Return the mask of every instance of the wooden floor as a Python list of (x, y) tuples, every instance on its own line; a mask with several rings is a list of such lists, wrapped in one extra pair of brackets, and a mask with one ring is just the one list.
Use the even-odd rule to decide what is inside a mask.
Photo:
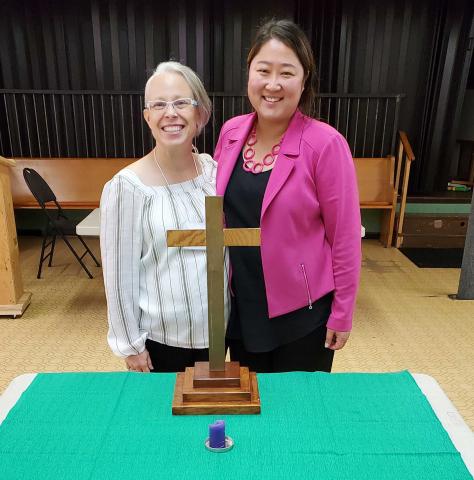
[[(456, 292), (459, 278), (459, 269), (419, 269), (395, 249), (384, 249), (376, 240), (363, 240), (363, 267), (353, 333), (346, 348), (336, 354), (334, 371), (369, 372), (383, 372), (405, 370), (429, 374), (437, 380), (470, 426), (474, 431), (474, 301), (452, 301), (447, 295)], [(106, 340), (106, 308), (101, 269), (88, 262), (95, 277), (90, 281), (69, 253), (60, 245), (52, 268), (45, 268), (42, 280), (36, 280), (36, 272), (40, 240), (34, 237), (23, 237), (20, 241), (23, 276), (26, 290), (33, 293), (32, 302), (23, 317), (15, 320), (0, 316), (0, 392), (15, 376), (29, 372), (54, 371), (110, 371), (123, 369), (123, 361), (114, 357), (108, 348)], [(94, 239), (88, 242), (98, 254), (98, 241)]]

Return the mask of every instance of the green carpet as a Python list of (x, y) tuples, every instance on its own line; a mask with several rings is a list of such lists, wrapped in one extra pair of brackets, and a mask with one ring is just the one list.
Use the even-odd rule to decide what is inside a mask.
[[(408, 480), (463, 480), (472, 478), (424, 396), (408, 372), (388, 374), (334, 374), (312, 373), (264, 374), (258, 376), (262, 407), (262, 415), (228, 416), (171, 416), (171, 404), (175, 374), (95, 373), (39, 374), (0, 426), (0, 476), (1, 480), (42, 479), (140, 479), (287, 479)], [(227, 434), (235, 440), (233, 451), (218, 454), (205, 451), (204, 444), (209, 424), (218, 418), (226, 419)]]

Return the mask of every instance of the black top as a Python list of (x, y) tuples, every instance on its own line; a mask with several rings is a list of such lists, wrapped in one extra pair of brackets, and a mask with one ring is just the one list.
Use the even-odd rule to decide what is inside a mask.
[[(280, 346), (306, 336), (318, 327), (326, 323), (330, 313), (333, 296), (332, 292), (314, 302), (311, 309), (307, 307), (270, 319), (268, 315), (268, 310), (260, 251), (260, 247), (229, 247), (229, 251), (232, 268), (232, 289), (235, 295), (232, 300), (232, 307), (226, 337), (233, 339), (242, 339), (246, 349), (251, 352), (268, 352)], [(260, 228), (261, 208), (266, 187), (272, 170), (256, 174), (242, 170), (243, 158), (241, 154), (230, 178), (224, 198), (224, 210), (227, 228)]]

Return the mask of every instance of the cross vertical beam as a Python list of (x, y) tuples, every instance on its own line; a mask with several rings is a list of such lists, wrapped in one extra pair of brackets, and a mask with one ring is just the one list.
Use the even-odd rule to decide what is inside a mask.
[(216, 372), (222, 372), (223, 377), (233, 376), (226, 368), (225, 357), (225, 326), (224, 305), (225, 301), (224, 278), (224, 246), (260, 246), (260, 228), (243, 228), (223, 229), (223, 197), (215, 196), (206, 196), (205, 203), (206, 230), (167, 230), (167, 246), (172, 247), (206, 246), (207, 258), (208, 315), (209, 337), (209, 371)]
[(209, 371), (225, 371), (225, 332), (224, 309), (224, 254), (223, 209), (223, 197), (219, 196), (209, 196), (205, 197), (206, 227), (207, 267), (208, 309), (209, 351)]

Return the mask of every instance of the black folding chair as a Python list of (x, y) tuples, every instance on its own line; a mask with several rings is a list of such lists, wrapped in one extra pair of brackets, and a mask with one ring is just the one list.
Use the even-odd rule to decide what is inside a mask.
[[(81, 236), (76, 233), (76, 226), (66, 215), (58, 202), (54, 193), (44, 179), (34, 169), (28, 168), (23, 168), (23, 175), (26, 183), (31, 192), (39, 204), (46, 217), (46, 222), (43, 231), (43, 238), (38, 271), (37, 278), (41, 279), (41, 274), (43, 262), (49, 257), (48, 267), (52, 266), (53, 255), (57, 236), (60, 236), (87, 274), (92, 279), (92, 275), (82, 260), (87, 253), (91, 256), (97, 266), (101, 266)], [(85, 251), (80, 257), (67, 238), (72, 235), (76, 236), (85, 248)], [(49, 253), (45, 254), (46, 250), (50, 246)], [(51, 208), (46, 208), (49, 203)]]

